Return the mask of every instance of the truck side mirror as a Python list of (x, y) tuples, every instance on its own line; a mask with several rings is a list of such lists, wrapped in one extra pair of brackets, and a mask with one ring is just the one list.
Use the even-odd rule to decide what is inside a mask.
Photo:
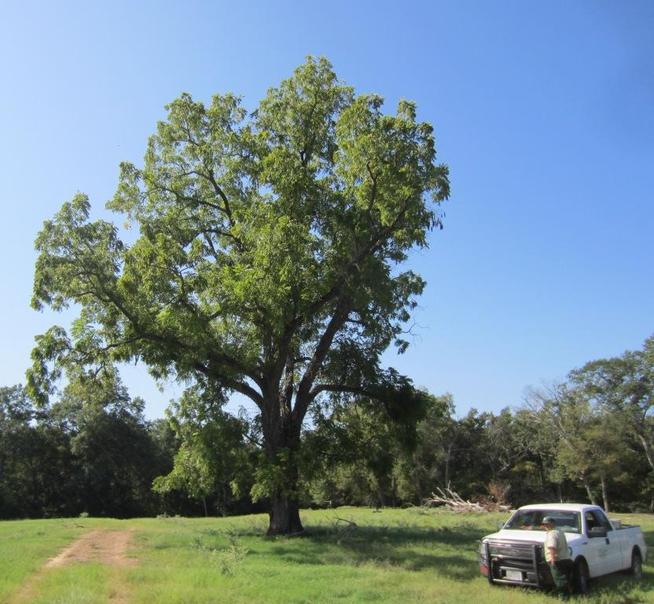
[(594, 527), (590, 529), (589, 528), (588, 535), (590, 538), (605, 538), (607, 535), (607, 529), (604, 527)]

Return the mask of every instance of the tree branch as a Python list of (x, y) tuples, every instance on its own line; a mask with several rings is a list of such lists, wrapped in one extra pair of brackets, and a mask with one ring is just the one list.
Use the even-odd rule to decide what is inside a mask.
[(373, 393), (360, 386), (353, 386), (342, 384), (319, 384), (311, 390), (310, 397), (312, 400), (322, 392), (338, 392), (355, 394), (372, 398), (376, 398)]
[(376, 237), (347, 263), (342, 272), (338, 280), (334, 283), (332, 287), (319, 298), (310, 306), (307, 314), (310, 315), (316, 312), (336, 296), (342, 287), (347, 277), (351, 276), (355, 271), (363, 260), (378, 250), (399, 225), (401, 220), (408, 209), (408, 204), (410, 197), (404, 200), (402, 208), (391, 224), (381, 230)]
[(214, 174), (212, 170), (205, 166), (208, 171), (207, 175), (200, 173), (198, 175), (207, 179), (212, 185), (216, 194), (221, 198), (225, 206), (223, 210), (230, 222), (230, 226), (233, 227), (234, 223), (230, 205), (227, 196), (217, 182)]
[[(261, 410), (263, 410), (264, 400), (261, 394), (245, 382), (239, 380), (235, 380), (222, 377), (221, 381), (224, 385), (250, 398), (257, 406)], [(209, 378), (214, 377), (211, 368), (199, 362), (194, 364), (194, 368)]]
[[(119, 298), (112, 292), (106, 290), (102, 284), (98, 285), (99, 292), (93, 293), (98, 299), (102, 300), (100, 293), (103, 293), (107, 301), (115, 306), (128, 320), (136, 332), (139, 338), (148, 341), (164, 343), (172, 350), (179, 348), (194, 351), (196, 347), (187, 344), (178, 338), (168, 334), (164, 335), (148, 330), (142, 323), (139, 318), (129, 311)], [(251, 379), (261, 388), (263, 388), (261, 379), (253, 370), (246, 367), (236, 359), (224, 353), (209, 352), (209, 359), (216, 363), (233, 369)], [(246, 390), (237, 390), (250, 398), (258, 405), (256, 397), (262, 398), (255, 391), (245, 384)]]
[(350, 308), (349, 300), (343, 295), (338, 302), (331, 318), (317, 345), (311, 360), (298, 386), (295, 405), (292, 414), (293, 420), (297, 422), (301, 422), (305, 415), (309, 405), (313, 399), (310, 395), (311, 388), (317, 375), (328, 352), (335, 336), (344, 324), (348, 316)]

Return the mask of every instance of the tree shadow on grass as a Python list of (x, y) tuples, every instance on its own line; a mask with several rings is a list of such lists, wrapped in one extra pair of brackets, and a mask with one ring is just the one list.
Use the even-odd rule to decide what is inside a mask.
[(468, 581), (479, 576), (476, 554), (478, 540), (486, 533), (483, 529), (467, 526), (435, 529), (408, 526), (400, 527), (375, 527), (369, 526), (327, 527), (309, 527), (305, 535), (300, 538), (277, 538), (271, 546), (272, 554), (291, 564), (312, 565), (330, 564), (334, 565), (391, 567), (415, 572), (431, 570), (436, 574), (458, 581)]
[(642, 580), (636, 581), (631, 577), (622, 573), (616, 573), (591, 580), (590, 594), (602, 602), (609, 602), (612, 604), (642, 604), (653, 601), (654, 587), (654, 576), (650, 573), (644, 573)]
[(304, 539), (320, 543), (347, 542), (352, 545), (364, 548), (369, 545), (377, 545), (381, 543), (397, 547), (410, 546), (418, 546), (438, 544), (445, 546), (468, 546), (472, 547), (487, 533), (487, 529), (465, 524), (454, 527), (442, 527), (438, 528), (422, 527), (408, 525), (402, 526), (362, 526), (308, 527)]
[[(441, 576), (457, 582), (467, 582), (481, 576), (477, 565), (477, 549), (479, 540), (488, 532), (487, 528), (465, 525), (435, 528), (411, 526), (358, 526), (354, 525), (308, 526), (305, 534), (298, 538), (275, 537), (270, 540), (265, 556), (272, 554), (285, 563), (301, 565), (316, 565), (371, 566), (393, 568), (414, 572), (432, 571), (435, 577)], [(638, 604), (652, 600), (654, 589), (654, 576), (646, 570), (642, 581), (637, 582), (625, 575), (620, 573), (593, 580), (592, 585), (591, 600), (621, 604)], [(654, 531), (647, 534), (648, 543), (654, 536)], [(242, 535), (255, 536), (251, 531), (243, 531)], [(252, 550), (249, 555), (258, 555)]]
[(654, 530), (650, 530), (648, 531), (642, 530), (645, 540), (646, 544), (650, 547), (654, 547)]

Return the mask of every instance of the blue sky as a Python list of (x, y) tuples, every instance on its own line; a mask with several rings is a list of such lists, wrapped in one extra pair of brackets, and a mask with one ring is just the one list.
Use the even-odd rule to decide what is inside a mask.
[[(493, 411), (520, 404), (526, 387), (558, 379), (583, 362), (637, 348), (654, 332), (654, 281), (652, 277), (652, 234), (654, 230), (654, 2), (389, 2), (385, 1), (333, 2), (32, 2), (3, 1), (0, 19), (0, 202), (2, 210), (0, 320), (0, 386), (23, 382), (34, 335), (70, 318), (29, 309), (35, 255), (32, 243), (42, 223), (78, 190), (89, 194), (97, 217), (115, 188), (120, 160), (141, 162), (147, 139), (164, 113), (163, 106), (184, 91), (206, 101), (215, 92), (234, 91), (253, 110), (269, 86), (275, 86), (310, 54), (327, 56), (341, 79), (362, 92), (380, 93), (391, 111), (400, 97), (417, 101), (419, 117), (434, 124), (440, 160), (450, 165), (453, 195), (445, 207), (445, 230), (431, 234), (429, 249), (413, 253), (410, 263), (429, 283), (416, 311), (413, 344), (404, 356), (387, 355), (387, 361), (435, 393), (452, 392), (459, 415), (473, 408)], [(123, 372), (131, 393), (146, 398), (148, 417), (159, 417), (176, 387), (159, 392), (140, 367)]]

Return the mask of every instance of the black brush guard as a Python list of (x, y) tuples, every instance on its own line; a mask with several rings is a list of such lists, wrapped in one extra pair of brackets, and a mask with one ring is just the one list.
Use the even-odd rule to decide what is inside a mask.
[(542, 544), (502, 541), (486, 541), (485, 546), (485, 553), (488, 569), (488, 583), (507, 584), (538, 587), (548, 587), (552, 585), (551, 573), (544, 559)]

